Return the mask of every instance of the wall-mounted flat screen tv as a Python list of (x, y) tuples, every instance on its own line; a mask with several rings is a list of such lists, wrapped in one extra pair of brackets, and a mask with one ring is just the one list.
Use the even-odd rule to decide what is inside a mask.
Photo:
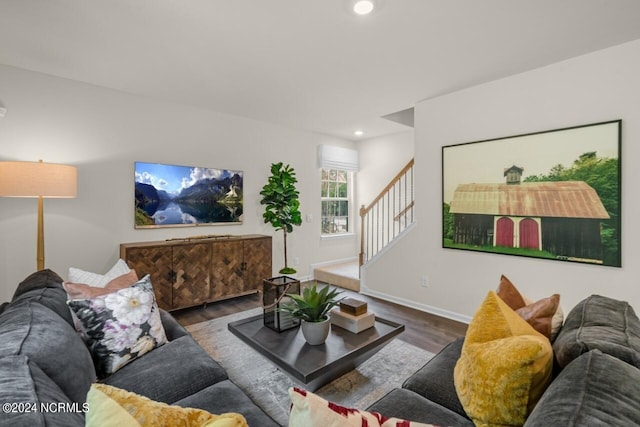
[(211, 225), (218, 224), (241, 224), (243, 217), (243, 172), (223, 169), (184, 166), (141, 162), (135, 162), (135, 228), (146, 228)]

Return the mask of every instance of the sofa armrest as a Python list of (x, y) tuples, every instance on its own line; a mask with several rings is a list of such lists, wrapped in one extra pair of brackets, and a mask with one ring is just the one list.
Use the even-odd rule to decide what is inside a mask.
[(468, 417), (458, 398), (454, 383), (454, 368), (460, 356), (464, 338), (459, 338), (450, 343), (430, 360), (419, 370), (405, 381), (402, 387), (410, 390), (463, 416)]
[(185, 335), (189, 335), (185, 328), (177, 322), (177, 321), (171, 314), (164, 310), (160, 309), (161, 320), (165, 331), (166, 336), (169, 341), (172, 341)]

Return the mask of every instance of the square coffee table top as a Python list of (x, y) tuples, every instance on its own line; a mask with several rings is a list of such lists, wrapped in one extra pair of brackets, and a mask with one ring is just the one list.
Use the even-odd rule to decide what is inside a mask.
[(332, 324), (330, 335), (324, 344), (315, 346), (307, 344), (299, 327), (280, 332), (275, 331), (263, 325), (263, 314), (229, 323), (228, 330), (263, 355), (300, 383), (307, 389), (312, 391), (353, 369), (376, 353), (394, 337), (404, 331), (404, 325), (378, 317), (375, 318), (374, 326), (357, 334)]

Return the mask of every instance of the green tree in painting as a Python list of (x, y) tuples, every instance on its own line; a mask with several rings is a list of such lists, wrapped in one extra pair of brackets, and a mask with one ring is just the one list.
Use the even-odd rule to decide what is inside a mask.
[(549, 175), (530, 176), (524, 179), (525, 182), (548, 181), (584, 181), (596, 191), (611, 218), (602, 222), (601, 236), (604, 253), (604, 265), (620, 265), (619, 243), (620, 233), (619, 209), (620, 205), (619, 196), (619, 179), (618, 160), (614, 158), (606, 158), (598, 157), (596, 152), (586, 152), (577, 158), (571, 167), (567, 168), (559, 164), (551, 168)]
[(454, 216), (450, 212), (450, 205), (446, 203), (443, 203), (443, 238), (446, 240), (452, 240), (453, 236)]

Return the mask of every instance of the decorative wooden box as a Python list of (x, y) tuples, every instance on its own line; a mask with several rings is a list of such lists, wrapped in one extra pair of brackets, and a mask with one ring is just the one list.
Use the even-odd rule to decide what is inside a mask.
[(349, 314), (355, 316), (359, 316), (363, 314), (367, 313), (368, 305), (366, 302), (352, 298), (346, 298), (341, 301), (339, 305), (341, 311)]
[(371, 312), (367, 312), (358, 316), (352, 315), (339, 309), (332, 309), (330, 318), (332, 325), (338, 326), (356, 334), (374, 326), (375, 322), (375, 315)]
[(291, 317), (288, 313), (278, 311), (279, 307), (290, 299), (286, 294), (300, 294), (300, 281), (287, 276), (281, 276), (263, 280), (263, 299), (262, 303), (264, 308), (264, 325), (278, 332), (280, 332), (297, 327), (300, 323), (299, 319)]

